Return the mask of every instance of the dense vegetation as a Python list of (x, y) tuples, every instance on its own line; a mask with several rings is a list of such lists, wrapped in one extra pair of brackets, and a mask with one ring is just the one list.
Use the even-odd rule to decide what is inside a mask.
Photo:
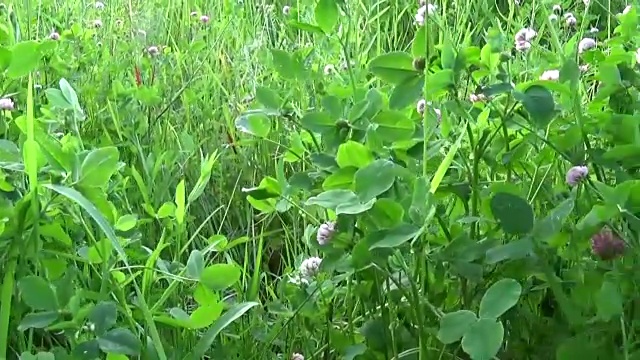
[(54, 0), (9, 2), (0, 6), (0, 250), (0, 359), (324, 359), (479, 359), (640, 360), (640, 295), (637, 248), (640, 231), (640, 59), (639, 13), (635, 5), (610, 0), (555, 3), (550, 1), (442, 2), (331, 0), (266, 3), (255, 0), (233, 1), (112, 0), (92, 3)]

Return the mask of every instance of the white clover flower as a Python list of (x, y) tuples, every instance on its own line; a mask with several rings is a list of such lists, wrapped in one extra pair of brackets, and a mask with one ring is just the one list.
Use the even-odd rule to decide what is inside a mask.
[(291, 360), (304, 360), (305, 358), (302, 354), (298, 353), (293, 353), (291, 357)]
[(552, 70), (548, 70), (543, 72), (539, 79), (541, 80), (545, 80), (554, 81), (558, 80), (560, 76), (559, 70), (554, 70), (556, 69)]
[(199, 15), (198, 11), (192, 11), (190, 14), (191, 17), (197, 17)]
[(549, 18), (549, 21), (554, 22), (558, 20), (558, 16), (555, 14), (550, 14), (548, 18)]
[(416, 105), (416, 109), (419, 114), (423, 115), (426, 108), (426, 101), (423, 99), (421, 99), (421, 101), (420, 99)]
[(54, 31), (50, 33), (49, 37), (51, 40), (55, 40), (56, 41), (60, 39), (60, 34), (58, 32)]
[(591, 27), (589, 31), (590, 33), (594, 34), (599, 32), (599, 29), (596, 27)]
[(442, 117), (442, 114), (440, 109), (434, 107), (433, 110), (436, 115), (438, 122), (440, 122)]
[(296, 274), (294, 275), (290, 275), (288, 278), (288, 282), (297, 286), (304, 285), (308, 285), (309, 283), (309, 281), (305, 278), (300, 275), (300, 274)]
[(101, 10), (104, 9), (105, 5), (104, 3), (100, 1), (96, 1), (94, 5), (95, 9)]
[(322, 224), (321, 224), (317, 232), (317, 241), (320, 245), (324, 245), (328, 244), (331, 240), (336, 230), (336, 224), (333, 222), (327, 222)]
[(515, 47), (517, 51), (519, 51), (523, 52), (529, 50), (531, 47), (531, 43), (527, 41), (518, 41), (515, 43)]
[(335, 72), (335, 68), (333, 64), (326, 64), (323, 70), (324, 75), (328, 76), (329, 75), (333, 74)]
[(486, 100), (486, 96), (482, 93), (475, 94), (471, 93), (469, 97), (470, 101), (474, 103), (479, 102)]
[(14, 102), (9, 98), (0, 98), (0, 110), (14, 110)]
[(575, 26), (577, 23), (577, 19), (575, 17), (571, 16), (567, 17), (565, 17), (565, 24), (568, 26)]
[(289, 5), (285, 5), (284, 7), (283, 5), (282, 11), (283, 15), (288, 16), (290, 13), (291, 9)]
[(561, 5), (557, 4), (555, 4), (554, 6), (553, 4), (552, 10), (553, 12), (557, 12), (558, 13), (562, 12), (562, 8)]
[(421, 15), (424, 17), (425, 15), (430, 16), (435, 15), (435, 14), (437, 10), (437, 6), (433, 4), (429, 3), (427, 3), (419, 8), (417, 12), (417, 14)]
[(534, 39), (537, 35), (537, 33), (534, 29), (530, 28), (522, 28), (517, 32), (515, 36), (515, 40), (516, 42), (520, 41), (521, 42), (525, 41), (529, 42)]
[(426, 3), (420, 7), (415, 15), (415, 23), (419, 25), (419, 26), (423, 26), (425, 22), (426, 17), (435, 15), (437, 10), (437, 6), (430, 3)]
[(97, 28), (101, 28), (103, 25), (102, 21), (99, 19), (94, 19), (92, 23), (93, 27)]
[(299, 271), (303, 277), (310, 278), (315, 276), (319, 271), (320, 266), (322, 261), (319, 257), (311, 257), (306, 259), (301, 263)]
[(584, 38), (579, 42), (578, 47), (578, 49), (579, 53), (582, 53), (596, 47), (596, 42), (594, 39), (590, 38)]
[(566, 177), (566, 181), (569, 186), (575, 186), (587, 177), (589, 172), (587, 167), (585, 166), (575, 166), (571, 168), (567, 171)]
[(159, 48), (156, 46), (149, 46), (147, 50), (147, 51), (151, 56), (155, 56), (159, 54)]

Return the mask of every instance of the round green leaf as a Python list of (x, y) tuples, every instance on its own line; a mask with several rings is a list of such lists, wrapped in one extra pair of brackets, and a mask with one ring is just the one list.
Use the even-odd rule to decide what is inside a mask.
[(272, 48), (270, 51), (273, 61), (273, 65), (275, 69), (282, 78), (289, 80), (293, 80), (297, 78), (303, 77), (305, 71), (304, 66), (294, 54), (291, 54), (283, 50)]
[(221, 291), (233, 285), (240, 279), (241, 271), (236, 265), (230, 264), (214, 264), (204, 269), (201, 274), (200, 279), (201, 283), (215, 291)]
[(199, 279), (204, 268), (204, 255), (200, 250), (194, 249), (191, 252), (189, 257), (187, 261), (186, 272), (187, 277), (194, 279)]
[(381, 198), (376, 201), (374, 205), (370, 210), (366, 212), (365, 216), (361, 221), (365, 222), (367, 228), (376, 229), (385, 229), (392, 228), (400, 224), (404, 218), (405, 210), (401, 204), (389, 198)]
[(404, 80), (400, 83), (396, 85), (392, 91), (389, 101), (389, 107), (392, 109), (404, 109), (409, 106), (416, 104), (421, 97), (424, 90), (424, 86), (425, 78), (423, 74), (419, 76), (411, 77)]
[(552, 93), (546, 87), (539, 85), (532, 85), (525, 90), (523, 94), (517, 96), (529, 114), (533, 123), (540, 127), (544, 127), (553, 119), (555, 112), (555, 105)]
[(22, 331), (33, 328), (37, 328), (40, 329), (45, 328), (51, 324), (58, 319), (59, 315), (59, 311), (47, 311), (43, 312), (31, 313), (25, 315), (18, 326), (18, 331)]
[(282, 103), (282, 100), (278, 93), (271, 89), (267, 87), (262, 86), (258, 86), (256, 89), (256, 100), (260, 103), (267, 108), (272, 109), (279, 109)]
[(466, 310), (461, 310), (446, 314), (440, 319), (440, 328), (437, 335), (439, 340), (445, 344), (450, 344), (460, 340), (471, 326), (477, 321), (477, 317), (473, 312)]
[(339, 146), (336, 158), (337, 164), (342, 168), (350, 166), (358, 168), (362, 168), (366, 166), (374, 160), (372, 152), (363, 144), (351, 140), (344, 143)]
[(503, 324), (493, 319), (480, 319), (468, 329), (462, 339), (462, 349), (470, 356), (472, 360), (492, 360), (494, 356), (498, 353), (502, 344), (504, 336)]
[(342, 214), (358, 214), (369, 210), (375, 202), (375, 199), (364, 203), (359, 200), (356, 194), (349, 190), (339, 189), (322, 192), (316, 196), (312, 197), (307, 200), (306, 205), (317, 205), (325, 208), (334, 210), (337, 215)]
[(271, 128), (271, 122), (269, 118), (266, 114), (262, 113), (249, 113), (251, 114), (246, 114), (239, 117), (235, 119), (235, 125), (238, 130), (248, 134), (263, 138), (267, 136), (270, 132)]
[(580, 219), (576, 225), (576, 227), (579, 231), (596, 229), (602, 225), (602, 224), (616, 216), (620, 213), (620, 207), (615, 204), (604, 204), (602, 205), (594, 205), (590, 211), (581, 219)]
[(435, 93), (439, 91), (444, 90), (454, 85), (455, 81), (454, 73), (452, 69), (442, 69), (428, 75), (426, 81), (427, 85), (428, 83), (427, 90), (431, 93)]
[(133, 214), (126, 214), (128, 215), (121, 216), (117, 221), (114, 227), (115, 227), (116, 230), (126, 232), (131, 230), (136, 226), (138, 218), (137, 215)]
[(38, 42), (31, 40), (33, 41), (22, 41), (13, 46), (12, 50), (12, 55), (10, 63), (7, 69), (6, 75), (10, 78), (16, 79), (27, 75), (37, 67), (41, 59), (41, 55)]
[(421, 26), (416, 29), (411, 48), (411, 52), (414, 57), (419, 57), (424, 56), (427, 45), (427, 35), (426, 37), (427, 27), (425, 26)]
[(382, 141), (393, 143), (393, 142), (410, 140), (415, 132), (415, 123), (410, 119), (401, 111), (385, 110), (379, 112), (371, 121), (375, 127), (375, 132)]
[(501, 192), (495, 194), (490, 203), (490, 207), (493, 215), (499, 223), (505, 233), (516, 235), (528, 233), (533, 227), (534, 221), (534, 213), (527, 201), (515, 195), (509, 193)]
[(190, 328), (195, 329), (201, 329), (210, 326), (213, 322), (219, 318), (223, 310), (223, 302), (220, 302), (208, 305), (199, 307), (190, 315)]
[(82, 186), (104, 188), (113, 174), (118, 170), (119, 164), (119, 150), (115, 147), (111, 146), (93, 150), (87, 154), (87, 155), (81, 165), (79, 182)]
[(97, 339), (99, 347), (103, 352), (128, 355), (134, 356), (139, 354), (142, 346), (140, 339), (133, 334), (129, 329), (121, 328), (111, 330)]
[(331, 33), (337, 24), (339, 19), (339, 10), (337, 2), (334, 0), (319, 0), (315, 8), (314, 14), (315, 16), (315, 20), (319, 27), (326, 33)]
[(100, 357), (100, 350), (99, 345), (97, 340), (93, 339), (78, 344), (74, 347), (71, 353), (73, 359), (86, 360), (94, 360)]
[(348, 189), (352, 188), (355, 174), (358, 169), (351, 167), (346, 167), (338, 170), (330, 175), (324, 180), (321, 187), (325, 190)]
[(391, 161), (379, 159), (374, 161), (365, 167), (358, 170), (355, 174), (355, 189), (359, 199), (363, 202), (367, 202), (375, 198), (379, 195), (389, 190), (395, 181), (396, 175), (396, 165)]
[(95, 326), (95, 333), (98, 335), (104, 334), (108, 330), (116, 323), (117, 317), (117, 309), (116, 304), (112, 301), (101, 301), (93, 308), (88, 317), (89, 321), (91, 321)]
[(391, 52), (379, 56), (371, 60), (368, 66), (370, 71), (376, 76), (382, 80), (394, 84), (399, 84), (408, 78), (417, 77), (420, 73), (414, 69), (412, 56), (408, 53), (404, 52)]
[(520, 240), (511, 241), (505, 244), (501, 244), (486, 251), (485, 262), (487, 264), (494, 264), (506, 260), (512, 260), (524, 258), (533, 252), (533, 243), (530, 237), (519, 239)]
[(369, 249), (384, 248), (394, 248), (399, 246), (410, 240), (414, 239), (422, 233), (423, 229), (412, 224), (408, 224), (404, 223), (394, 228), (375, 232), (368, 235), (366, 239), (367, 243), (370, 244)]
[(57, 297), (51, 285), (44, 279), (38, 276), (30, 275), (19, 280), (18, 287), (23, 300), (31, 309), (35, 310), (54, 311), (58, 309)]
[(623, 312), (623, 299), (620, 293), (620, 291), (617, 285), (609, 281), (604, 281), (599, 291), (595, 295), (595, 301), (598, 317), (605, 321), (608, 321), (615, 317), (620, 316)]
[(318, 133), (322, 133), (336, 129), (336, 121), (332, 118), (328, 112), (311, 112), (306, 114), (301, 118), (300, 122), (302, 127), (310, 131)]
[(522, 287), (516, 280), (507, 278), (498, 281), (491, 286), (485, 293), (480, 303), (479, 314), (480, 318), (495, 319), (502, 315), (516, 304), (522, 292)]

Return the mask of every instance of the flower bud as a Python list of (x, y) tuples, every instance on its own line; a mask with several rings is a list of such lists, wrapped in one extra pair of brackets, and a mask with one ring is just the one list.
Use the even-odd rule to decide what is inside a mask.
[(625, 245), (624, 241), (620, 239), (608, 228), (604, 228), (598, 233), (592, 236), (591, 243), (592, 253), (596, 256), (603, 260), (611, 260), (624, 254), (625, 249)]
[(14, 110), (14, 102), (9, 98), (0, 98), (0, 110), (10, 110), (8, 111)]
[(336, 230), (335, 223), (333, 222), (327, 222), (320, 225), (320, 226), (317, 232), (317, 242), (321, 245), (325, 245), (329, 243), (333, 236)]
[(314, 277), (319, 271), (320, 266), (322, 261), (319, 257), (311, 257), (304, 260), (300, 266), (300, 272), (302, 276), (307, 277)]
[(575, 186), (585, 178), (588, 176), (588, 168), (585, 166), (575, 166), (571, 168), (570, 168), (566, 175), (566, 181), (569, 186)]

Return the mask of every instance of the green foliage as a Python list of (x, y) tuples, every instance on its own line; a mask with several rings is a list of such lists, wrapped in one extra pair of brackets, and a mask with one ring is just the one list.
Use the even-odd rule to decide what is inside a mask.
[[(0, 359), (277, 359), (567, 359), (638, 359), (636, 239), (640, 233), (640, 163), (638, 11), (619, 2), (562, 4), (562, 12), (543, 2), (454, 3), (378, 2), (323, 0), (274, 5), (253, 1), (233, 2), (133, 4), (116, 1), (87, 7), (73, 3), (10, 4), (0, 7), (0, 69), (3, 73), (0, 120)], [(589, 50), (584, 47), (587, 36), (596, 42)]]

